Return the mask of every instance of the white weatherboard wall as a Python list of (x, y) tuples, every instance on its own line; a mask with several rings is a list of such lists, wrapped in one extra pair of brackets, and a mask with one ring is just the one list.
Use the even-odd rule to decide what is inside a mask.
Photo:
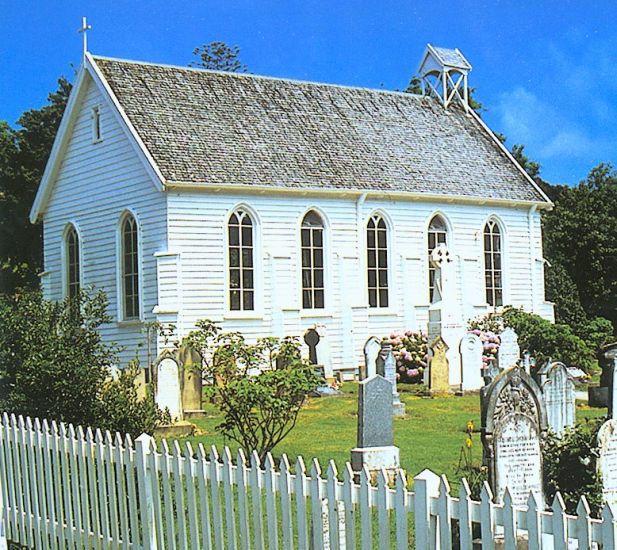
[[(64, 296), (63, 273), (62, 238), (67, 223), (74, 223), (80, 235), (83, 287), (92, 284), (106, 292), (113, 322), (104, 326), (101, 330), (106, 341), (115, 342), (125, 347), (119, 358), (124, 365), (135, 356), (141, 343), (140, 359), (145, 362), (146, 354), (145, 336), (140, 322), (120, 322), (118, 309), (117, 275), (118, 271), (117, 240), (120, 218), (128, 208), (133, 212), (139, 224), (141, 284), (141, 309), (144, 321), (155, 320), (152, 311), (157, 302), (156, 261), (153, 254), (166, 248), (166, 201), (163, 193), (157, 191), (113, 114), (110, 106), (90, 80), (54, 186), (50, 201), (44, 213), (44, 263), (46, 273), (43, 286), (46, 298), (59, 299)], [(100, 104), (103, 141), (92, 143), (91, 108)]]
[[(224, 330), (239, 330), (250, 339), (271, 334), (301, 336), (309, 327), (319, 324), (326, 326), (334, 368), (355, 366), (362, 361), (362, 348), (369, 335), (382, 336), (399, 329), (425, 329), (428, 318), (428, 270), (426, 229), (431, 218), (439, 212), (449, 225), (449, 247), (455, 258), (455, 280), (460, 305), (467, 319), (488, 311), (484, 296), (483, 226), (491, 214), (500, 221), (504, 243), (505, 302), (551, 317), (553, 308), (544, 302), (543, 264), (541, 260), (539, 213), (525, 208), (496, 207), (394, 200), (367, 200), (359, 206), (355, 198), (329, 198), (288, 194), (238, 194), (182, 191), (168, 193), (169, 244), (176, 272), (175, 280), (166, 269), (165, 284), (160, 285), (160, 294), (169, 293), (178, 298), (178, 313), (159, 318), (176, 322), (181, 334), (193, 328), (197, 319), (208, 318), (223, 322)], [(239, 205), (249, 209), (255, 222), (256, 310), (252, 312), (233, 312), (228, 310), (227, 280), (226, 223), (231, 211)], [(304, 213), (313, 208), (321, 214), (325, 223), (326, 309), (306, 311), (301, 308), (299, 230)], [(387, 310), (367, 308), (366, 271), (366, 222), (375, 211), (383, 214), (389, 225), (390, 306)], [(458, 383), (459, 372), (452, 372), (451, 383)]]

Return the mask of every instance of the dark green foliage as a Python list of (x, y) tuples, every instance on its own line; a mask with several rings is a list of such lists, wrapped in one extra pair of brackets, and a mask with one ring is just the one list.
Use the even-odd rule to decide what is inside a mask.
[(520, 347), (529, 351), (536, 359), (538, 366), (550, 358), (564, 362), (567, 366), (578, 366), (587, 373), (595, 363), (595, 352), (582, 339), (575, 335), (570, 327), (564, 324), (554, 324), (538, 315), (528, 313), (516, 308), (506, 307), (503, 313), (504, 324), (513, 328), (517, 334)]
[(12, 293), (16, 288), (23, 287), (33, 288), (37, 286), (42, 264), (42, 237), (40, 224), (34, 225), (30, 224), (28, 215), (41, 179), (71, 88), (70, 83), (62, 77), (58, 82), (59, 89), (48, 96), (48, 104), (40, 109), (33, 109), (25, 112), (18, 120), (19, 129), (13, 129), (4, 121), (0, 121), (0, 292)]
[(545, 266), (545, 289), (546, 299), (555, 304), (555, 322), (567, 324), (575, 329), (587, 323), (587, 316), (581, 303), (576, 285), (569, 274), (561, 264)]
[(514, 158), (530, 177), (534, 179), (539, 178), (541, 168), (540, 164), (536, 162), (531, 160), (524, 154), (524, 150), (525, 146), (520, 144), (514, 144), (511, 149), (511, 153)]
[[(204, 364), (203, 375), (214, 382), (207, 389), (207, 393), (222, 414), (224, 420), (216, 427), (222, 434), (237, 442), (248, 452), (256, 451), (262, 459), (294, 428), (299, 412), (308, 394), (318, 386), (320, 379), (313, 367), (300, 357), (300, 345), (296, 339), (288, 338), (281, 339), (273, 338), (262, 339), (253, 345), (246, 343), (242, 335), (238, 333), (222, 333), (218, 325), (208, 320), (197, 322), (198, 329), (190, 333), (185, 339), (185, 343), (200, 351)], [(249, 374), (257, 370), (261, 374)]]
[(144, 432), (152, 435), (158, 425), (171, 423), (171, 418), (168, 411), (161, 411), (157, 406), (154, 399), (154, 393), (150, 384), (146, 388), (146, 395), (144, 399), (140, 399), (137, 392), (136, 381), (140, 367), (135, 363), (120, 371), (117, 379), (108, 379), (102, 384), (99, 402), (99, 419), (97, 424), (98, 428), (130, 434), (134, 439)]
[(45, 418), (82, 425), (124, 431), (137, 435), (143, 431), (153, 431), (153, 417), (159, 414), (152, 399), (139, 402), (133, 385), (134, 373), (128, 372), (115, 381), (109, 379), (109, 366), (116, 362), (116, 350), (102, 343), (99, 328), (111, 320), (106, 312), (107, 302), (102, 291), (91, 296), (83, 292), (73, 301), (52, 302), (44, 300), (38, 292), (30, 291), (14, 296), (0, 295), (0, 409), (32, 417)]
[(595, 517), (599, 517), (602, 506), (602, 485), (601, 478), (596, 469), (598, 455), (597, 442), (597, 433), (604, 419), (590, 420), (586, 418), (585, 422), (579, 423), (573, 428), (568, 428), (560, 439), (554, 434), (549, 434), (543, 449), (544, 488), (547, 501), (552, 502), (556, 492), (560, 492), (564, 500), (568, 513), (576, 515), (576, 507), (581, 496), (585, 496)]
[(193, 54), (199, 58), (199, 61), (192, 61), (189, 65), (193, 67), (230, 72), (247, 72), (247, 66), (241, 62), (239, 58), (240, 50), (239, 46), (228, 46), (225, 42), (214, 41), (194, 49)]

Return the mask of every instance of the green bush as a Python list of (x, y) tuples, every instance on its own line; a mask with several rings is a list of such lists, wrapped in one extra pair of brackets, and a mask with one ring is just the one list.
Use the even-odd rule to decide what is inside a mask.
[(506, 307), (502, 315), (505, 325), (513, 328), (518, 336), (518, 341), (521, 349), (526, 349), (536, 358), (537, 364), (542, 364), (549, 358), (561, 361), (570, 366), (576, 366), (587, 372), (595, 365), (595, 353), (582, 339), (575, 335), (569, 325), (554, 324), (538, 315), (528, 313), (516, 308)]
[(301, 358), (299, 341), (292, 338), (264, 338), (253, 344), (248, 344), (240, 333), (222, 333), (219, 326), (209, 320), (201, 320), (196, 323), (198, 329), (190, 333), (183, 341), (200, 352), (203, 360), (203, 375), (213, 383), (205, 390), (222, 414), (224, 420), (216, 427), (221, 433), (237, 442), (249, 453), (256, 450), (262, 460), (293, 428), (299, 412), (308, 394), (316, 388), (321, 381), (313, 366)]
[(128, 371), (115, 380), (110, 380), (110, 366), (116, 363), (116, 348), (103, 343), (98, 328), (112, 319), (106, 314), (107, 301), (102, 291), (92, 295), (82, 292), (76, 299), (53, 302), (44, 300), (39, 293), (33, 291), (13, 296), (0, 295), (0, 409), (31, 417), (46, 418), (79, 425), (97, 427), (139, 435), (143, 431), (152, 432), (154, 416), (161, 415), (152, 399), (138, 400), (134, 385), (134, 371)]
[(597, 442), (597, 432), (605, 419), (586, 420), (571, 428), (567, 428), (561, 438), (550, 432), (543, 449), (544, 490), (548, 503), (552, 502), (556, 492), (560, 492), (564, 500), (568, 513), (575, 514), (577, 505), (581, 496), (585, 496), (590, 506), (593, 515), (598, 517), (602, 507), (602, 480), (596, 468), (598, 455)]

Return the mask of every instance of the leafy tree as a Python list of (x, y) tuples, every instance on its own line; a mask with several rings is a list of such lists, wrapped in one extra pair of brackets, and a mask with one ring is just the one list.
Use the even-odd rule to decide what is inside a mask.
[(241, 62), (239, 58), (240, 50), (239, 46), (229, 46), (224, 42), (218, 41), (214, 41), (195, 48), (192, 53), (199, 58), (199, 61), (192, 61), (189, 65), (193, 67), (230, 72), (247, 72), (247, 66)]
[(41, 108), (27, 111), (21, 115), (17, 122), (20, 128), (14, 129), (5, 121), (0, 121), (0, 292), (11, 292), (20, 287), (36, 287), (38, 283), (37, 276), (42, 264), (42, 235), (40, 225), (31, 225), (28, 216), (54, 140), (72, 86), (64, 77), (58, 80), (58, 90), (48, 95), (48, 104)]
[(213, 382), (207, 389), (208, 394), (223, 415), (223, 420), (217, 427), (221, 433), (237, 442), (249, 453), (256, 450), (262, 460), (295, 426), (298, 414), (308, 394), (318, 386), (320, 379), (311, 365), (300, 357), (299, 341), (292, 338), (265, 338), (252, 345), (247, 343), (240, 333), (222, 333), (218, 325), (208, 320), (201, 320), (196, 324), (197, 328), (185, 338), (184, 342), (199, 351), (203, 360), (203, 374)]
[(537, 180), (540, 176), (541, 165), (538, 163), (529, 159), (524, 153), (525, 146), (520, 144), (514, 144), (511, 149), (511, 153), (514, 158), (530, 177)]
[(30, 291), (11, 296), (0, 294), (0, 408), (18, 414), (122, 431), (137, 435), (144, 431), (152, 432), (157, 419), (164, 419), (152, 399), (138, 400), (134, 385), (134, 370), (121, 374), (118, 380), (110, 379), (110, 366), (116, 362), (116, 349), (103, 343), (99, 330), (101, 326), (111, 320), (106, 312), (107, 301), (102, 291), (90, 296), (83, 291), (74, 301), (51, 302), (44, 300), (38, 292)]

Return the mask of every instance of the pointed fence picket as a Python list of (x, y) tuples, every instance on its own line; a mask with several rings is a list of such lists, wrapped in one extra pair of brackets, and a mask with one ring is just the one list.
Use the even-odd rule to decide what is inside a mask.
[(213, 447), (208, 454), (201, 443), (195, 451), (190, 445), (162, 440), (158, 448), (152, 438), (143, 434), (133, 443), (130, 437), (43, 420), (18, 417), (4, 413), (0, 422), (0, 535), (16, 543), (37, 548), (199, 549), (204, 548), (251, 550), (390, 548), (401, 550), (412, 547), (428, 549), (515, 547), (521, 539), (532, 550), (549, 547), (559, 550), (568, 548), (617, 547), (617, 518), (612, 506), (605, 505), (599, 518), (592, 517), (586, 499), (580, 499), (576, 515), (567, 514), (563, 498), (557, 494), (548, 510), (538, 496), (530, 493), (526, 506), (515, 506), (507, 489), (502, 502), (495, 502), (488, 483), (483, 486), (480, 501), (473, 501), (467, 481), (462, 480), (458, 492), (452, 493), (447, 479), (426, 470), (413, 479), (413, 493), (402, 470), (397, 472), (393, 484), (384, 470), (377, 473), (374, 480), (366, 468), (356, 475), (346, 463), (341, 476), (332, 460), (324, 471), (317, 460), (311, 460), (309, 476), (301, 456), (292, 466), (284, 454), (278, 464), (268, 453), (263, 460), (253, 451), (249, 461), (241, 450), (234, 461), (228, 447), (221, 454)]

